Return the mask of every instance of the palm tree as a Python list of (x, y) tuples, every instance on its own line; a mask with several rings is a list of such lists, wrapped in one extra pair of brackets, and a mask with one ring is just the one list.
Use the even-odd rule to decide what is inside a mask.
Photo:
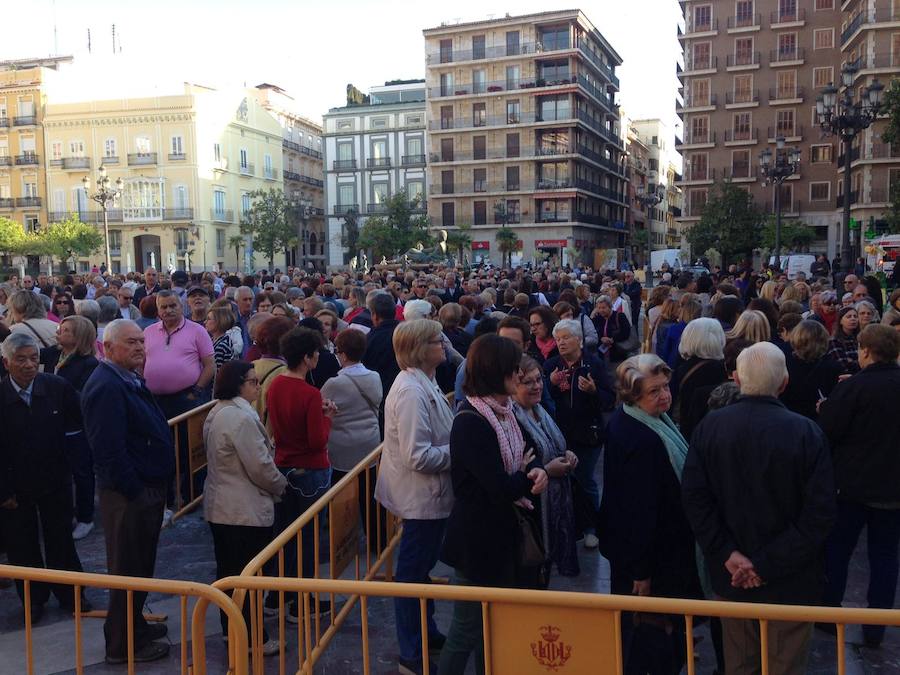
[[(508, 228), (504, 227), (496, 233), (496, 240), (498, 243), (498, 248), (505, 258), (507, 266), (511, 268), (511, 256), (513, 251), (517, 250), (518, 246), (519, 238), (516, 232)], [(502, 260), (501, 265), (504, 264)]]
[(245, 238), (241, 235), (234, 235), (229, 238), (228, 243), (229, 247), (235, 249), (236, 261), (236, 272), (240, 272), (240, 251), (245, 245)]
[(472, 242), (471, 230), (472, 226), (466, 223), (462, 223), (457, 226), (457, 229), (448, 233), (447, 242), (448, 246), (451, 250), (455, 249), (458, 254), (457, 260), (457, 264), (461, 266), (464, 255), (464, 250), (470, 247)]

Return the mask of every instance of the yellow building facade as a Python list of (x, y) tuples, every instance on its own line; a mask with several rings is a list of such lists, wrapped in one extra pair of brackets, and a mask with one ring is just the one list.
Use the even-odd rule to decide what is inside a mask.
[[(121, 177), (125, 185), (116, 203), (107, 209), (113, 272), (142, 271), (150, 266), (161, 269), (216, 270), (243, 270), (256, 264), (248, 241), (238, 261), (228, 239), (239, 234), (241, 213), (249, 210), (254, 189), (282, 188), (281, 128), (261, 107), (249, 90), (218, 91), (188, 84), (181, 95), (85, 102), (50, 102), (45, 106), (43, 143), (48, 154), (46, 188), (49, 221), (54, 222), (75, 213), (85, 222), (103, 226), (103, 210), (83, 188), (83, 178), (88, 175), (94, 185), (98, 168), (104, 166), (113, 184)], [(100, 251), (92, 257), (76, 261), (81, 271), (104, 260)]]

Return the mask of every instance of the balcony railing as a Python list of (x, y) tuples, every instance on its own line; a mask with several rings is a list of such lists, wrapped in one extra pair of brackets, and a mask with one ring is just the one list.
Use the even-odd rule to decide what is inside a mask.
[(321, 152), (307, 147), (286, 139), (283, 139), (283, 147), (318, 159), (322, 158)]
[(841, 33), (841, 42), (842, 44), (846, 42), (866, 20), (866, 12), (860, 12)]
[(767, 128), (767, 138), (772, 142), (779, 136), (783, 136), (787, 139), (800, 137), (801, 139), (803, 135), (803, 125), (794, 125), (794, 127), (786, 127), (782, 126), (770, 127)]
[(423, 165), (426, 163), (426, 157), (423, 153), (419, 155), (403, 155), (401, 158), (401, 162), (403, 166)]
[(24, 153), (15, 157), (15, 165), (37, 165), (39, 162), (39, 158), (37, 154), (33, 153)]
[(709, 56), (705, 58), (700, 58), (696, 59), (691, 57), (685, 57), (685, 71), (714, 70), (717, 68), (717, 56)]
[(0, 128), (6, 128), (10, 126), (10, 124), (9, 117), (5, 116), (0, 116)]
[(880, 188), (874, 188), (870, 190), (868, 198), (865, 203), (872, 204), (891, 202), (888, 190)]
[(255, 167), (254, 163), (247, 162), (249, 163), (239, 164), (239, 174), (246, 176), (255, 176)]
[(688, 21), (686, 24), (686, 34), (704, 32), (708, 32), (718, 30), (718, 19), (713, 19), (709, 18), (700, 22)]
[(685, 108), (715, 106), (717, 105), (717, 94), (713, 93), (705, 97), (697, 96), (689, 96), (685, 98), (684, 107)]
[(784, 88), (775, 87), (769, 89), (769, 101), (787, 100), (802, 99), (804, 98), (804, 89), (801, 85), (800, 87)]
[(795, 47), (790, 49), (775, 49), (770, 51), (770, 64), (800, 61), (804, 60), (805, 56), (805, 50), (801, 47)]
[(781, 9), (771, 12), (770, 17), (770, 25), (776, 25), (786, 23), (805, 21), (805, 9), (794, 6), (793, 9)]
[(371, 157), (367, 159), (367, 168), (389, 168), (391, 165), (391, 161), (390, 157), (375, 158)]
[(286, 180), (296, 181), (299, 182), (300, 180), (300, 174), (292, 171), (286, 170), (282, 170), (283, 179)]
[[(858, 191), (850, 191), (850, 204), (852, 205), (858, 201)], [(844, 195), (838, 195), (836, 198), (836, 208), (843, 208), (844, 204)]]
[(13, 158), (8, 155), (0, 155), (0, 166), (13, 166)]
[(728, 17), (727, 24), (727, 29), (742, 28), (749, 28), (761, 26), (761, 14), (757, 13), (756, 14), (735, 16)]
[(693, 169), (690, 167), (684, 172), (684, 181), (714, 181), (716, 176), (716, 170), (708, 168), (702, 169)]
[(738, 130), (730, 129), (725, 131), (725, 142), (740, 142), (744, 141), (749, 142), (757, 142), (758, 138), (758, 128), (753, 128), (751, 129), (742, 129)]
[(168, 153), (168, 161), (182, 161), (186, 160), (186, 153)]
[(120, 160), (118, 156), (112, 155), (108, 155), (101, 158), (101, 165), (118, 164)]
[(357, 168), (357, 164), (355, 159), (349, 159), (345, 160), (333, 160), (333, 170), (344, 170), (355, 169)]
[(62, 168), (65, 170), (86, 170), (91, 168), (91, 159), (88, 157), (67, 157), (62, 159)]
[(152, 152), (150, 153), (135, 153), (127, 155), (127, 162), (129, 166), (149, 165), (153, 165), (157, 164), (157, 153)]
[(869, 153), (867, 153), (867, 158), (876, 159), (881, 159), (900, 158), (900, 147), (896, 148), (891, 144), (881, 143), (874, 143)]
[(740, 90), (736, 92), (726, 92), (726, 104), (740, 104), (759, 103), (759, 89), (755, 90)]
[(14, 126), (32, 126), (37, 124), (37, 117), (34, 115), (25, 115), (21, 116), (15, 116), (13, 121)]
[(268, 166), (270, 167), (264, 167), (263, 174), (263, 179), (274, 180), (277, 174), (276, 169), (275, 171), (274, 167)]
[[(473, 50), (463, 50), (457, 49), (441, 50), (427, 54), (426, 62), (431, 65), (435, 65), (505, 57), (532, 54), (544, 50), (542, 45), (540, 49), (538, 43), (531, 42), (514, 45), (503, 44), (498, 46), (483, 47)], [(558, 49), (571, 49), (567, 42), (562, 45), (554, 45)]]
[(753, 66), (760, 64), (760, 52), (743, 52), (735, 54), (731, 54), (727, 56), (727, 67)]
[(333, 206), (333, 214), (336, 215), (341, 216), (351, 212), (359, 212), (359, 204), (340, 204)]
[(15, 200), (12, 198), (4, 197), (0, 197), (0, 209), (10, 209), (14, 208), (15, 204)]
[(569, 75), (551, 80), (538, 77), (533, 77), (453, 84), (449, 86), (441, 85), (429, 88), (429, 96), (433, 98), (513, 91), (569, 85), (578, 82), (577, 75)]
[(383, 202), (381, 203), (367, 203), (367, 213), (370, 214), (380, 215), (388, 212), (388, 205)]
[(620, 84), (620, 79), (614, 74), (614, 67), (604, 62), (601, 57), (590, 49), (587, 42), (584, 39), (580, 38), (575, 42), (580, 54), (587, 58), (588, 61), (612, 84), (618, 89)]
[(722, 173), (723, 178), (727, 180), (736, 180), (755, 179), (756, 177), (753, 170), (753, 167), (749, 165), (745, 167), (727, 167), (723, 168)]
[(570, 178), (558, 179), (540, 178), (535, 180), (535, 190), (542, 191), (564, 189), (570, 189), (575, 187), (575, 180)]
[(234, 214), (233, 210), (223, 210), (211, 209), (211, 220), (217, 222), (225, 222), (229, 223), (234, 221)]
[(682, 145), (707, 144), (716, 142), (717, 136), (716, 131), (707, 131), (704, 133), (700, 133), (694, 134), (689, 131), (685, 135)]
[(42, 197), (21, 197), (15, 199), (16, 207), (23, 208), (34, 208), (41, 207), (42, 203)]

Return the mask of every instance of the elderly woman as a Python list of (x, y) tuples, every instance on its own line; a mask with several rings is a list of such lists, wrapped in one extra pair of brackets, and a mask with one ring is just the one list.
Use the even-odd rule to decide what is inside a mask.
[(879, 323), (881, 318), (874, 304), (866, 299), (855, 303), (859, 319), (859, 329), (860, 331), (871, 323)]
[(281, 353), (281, 338), (295, 327), (295, 323), (284, 317), (269, 317), (258, 328), (256, 341), (262, 352), (262, 356), (253, 362), (254, 369), (259, 380), (260, 394), (254, 405), (263, 424), (268, 426), (267, 396), (268, 390), (276, 377), (286, 370), (286, 362)]
[(572, 319), (577, 321), (581, 325), (584, 338), (584, 349), (592, 353), (598, 350), (599, 340), (596, 328), (590, 318), (581, 311), (581, 307), (574, 301), (574, 296), (568, 291), (572, 301), (559, 301), (553, 308), (560, 320), (565, 319)]
[(137, 325), (143, 330), (149, 326), (154, 324), (159, 321), (155, 295), (151, 295), (141, 299), (139, 307), (140, 316), (136, 321)]
[(612, 299), (608, 296), (602, 295), (597, 298), (594, 310), (591, 315), (592, 323), (597, 335), (599, 354), (608, 361), (621, 360), (625, 357), (616, 348), (616, 343), (625, 340), (629, 337), (631, 328), (627, 318), (623, 312), (614, 311)]
[[(458, 584), (515, 588), (534, 587), (543, 561), (523, 560), (520, 554), (520, 519), (528, 519), (535, 506), (528, 497), (542, 493), (547, 487), (547, 474), (540, 459), (527, 449), (525, 439), (515, 416), (511, 395), (515, 393), (520, 373), (521, 350), (513, 341), (488, 333), (474, 340), (467, 359), (464, 387), (466, 398), (453, 422), (450, 444), (454, 500), (440, 559), (454, 567)], [(454, 615), (440, 658), (438, 671), (443, 675), (463, 675), (470, 655), (476, 651), (475, 673), (483, 673), (482, 607), (480, 603), (457, 601), (454, 605)]]
[(234, 312), (228, 307), (213, 307), (207, 312), (205, 327), (213, 342), (214, 356), (217, 369), (221, 368), (224, 364), (236, 358), (235, 350), (228, 332), (235, 326), (235, 319)]
[(594, 477), (594, 470), (599, 458), (604, 436), (602, 412), (613, 404), (614, 396), (604, 365), (597, 356), (585, 352), (582, 347), (582, 336), (580, 324), (572, 319), (558, 322), (552, 331), (560, 354), (543, 363), (544, 372), (550, 383), (550, 393), (556, 405), (556, 421), (563, 433), (568, 447), (577, 455), (579, 462), (573, 474), (581, 491), (579, 524), (587, 548), (597, 547), (595, 519), (599, 504), (599, 490)]
[(719, 322), (710, 318), (699, 318), (690, 322), (682, 335), (679, 347), (680, 362), (672, 379), (672, 395), (677, 404), (675, 408), (682, 434), (689, 439), (695, 427), (708, 411), (708, 398), (713, 389), (727, 380), (724, 362), (725, 335)]
[(726, 341), (738, 338), (746, 339), (754, 343), (769, 341), (771, 338), (771, 330), (769, 320), (763, 312), (759, 310), (748, 310), (741, 313), (733, 328), (726, 333)]
[[(669, 386), (672, 370), (658, 356), (646, 354), (629, 358), (616, 369), (616, 387), (621, 404), (612, 415), (607, 430), (603, 499), (600, 512), (601, 552), (610, 562), (611, 592), (615, 594), (683, 598), (702, 598), (697, 571), (694, 538), (682, 507), (680, 480), (689, 445), (667, 414), (672, 402)], [(637, 644), (633, 617), (622, 617), (622, 650), (626, 672), (678, 673), (683, 665), (684, 626), (677, 618), (665, 617), (665, 633), (672, 642), (669, 649), (647, 649), (647, 645)], [(672, 658), (667, 664), (658, 662), (664, 652)]]
[(685, 293), (679, 301), (679, 309), (678, 320), (666, 333), (665, 340), (658, 355), (665, 360), (670, 367), (674, 369), (679, 361), (679, 346), (681, 337), (688, 324), (702, 315), (702, 305), (695, 294)]
[[(453, 493), (450, 480), (450, 435), (453, 419), (452, 409), (435, 381), (436, 369), (444, 362), (445, 354), (441, 337), (442, 325), (435, 321), (423, 319), (400, 323), (393, 333), (392, 345), (400, 370), (387, 396), (384, 409), (385, 433), (382, 458), (375, 491), (376, 499), (392, 513), (403, 519), (403, 530), (397, 558), (396, 580), (402, 582), (428, 583), (430, 571), (437, 562), (446, 524), (453, 502)], [(422, 642), (418, 600), (397, 598), (395, 602), (396, 627), (400, 652), (400, 667), (412, 672), (421, 672)], [(445, 638), (439, 632), (433, 618), (433, 603), (428, 603), (427, 616), (429, 645), (438, 648)]]
[(442, 306), (438, 314), (440, 322), (442, 325), (444, 334), (450, 341), (453, 346), (459, 353), (465, 357), (473, 340), (472, 336), (461, 328), (460, 325), (462, 318), (462, 309), (459, 304), (451, 302)]
[(541, 520), (543, 540), (548, 559), (546, 576), (550, 576), (550, 564), (555, 563), (560, 573), (565, 576), (577, 576), (579, 572), (576, 544), (574, 507), (570, 474), (577, 467), (578, 457), (568, 449), (565, 438), (551, 416), (540, 404), (544, 385), (543, 372), (539, 364), (526, 354), (520, 362), (520, 375), (515, 390), (513, 408), (517, 419), (525, 434), (526, 446), (534, 448), (549, 477), (548, 491), (541, 501)]
[[(205, 420), (203, 434), (207, 457), (207, 475), (204, 487), (204, 515), (212, 533), (216, 562), (216, 578), (239, 575), (248, 562), (271, 541), (275, 510), (274, 502), (284, 493), (287, 481), (273, 461), (274, 452), (267, 433), (252, 405), (259, 395), (259, 382), (251, 363), (237, 360), (224, 363), (216, 375), (214, 396), (218, 401)], [(263, 654), (278, 654), (279, 644), (270, 640), (263, 626)], [(220, 612), (223, 635), (227, 635), (228, 624), (225, 612)], [(245, 620), (250, 626), (250, 607), (247, 601), (243, 607)]]
[[(96, 345), (96, 331), (92, 323), (84, 317), (71, 315), (64, 317), (59, 325), (57, 333), (57, 347), (60, 354), (56, 366), (56, 374), (69, 382), (79, 394), (98, 363), (95, 353)], [(86, 435), (82, 433), (72, 437), (69, 455), (75, 491), (75, 510), (76, 524), (72, 534), (75, 540), (83, 539), (91, 532), (94, 526), (95, 485), (92, 456)]]
[(0, 316), (4, 316), (7, 312), (7, 309), (10, 297), (15, 293), (16, 288), (6, 281), (5, 283), (0, 284)]
[(817, 405), (820, 400), (827, 398), (837, 384), (843, 369), (839, 363), (827, 355), (829, 344), (829, 335), (820, 322), (809, 320), (802, 320), (791, 332), (789, 338), (791, 349), (786, 358), (789, 380), (787, 386), (780, 396), (781, 401), (792, 411), (814, 420), (818, 419)]
[(330, 353), (335, 354), (335, 346), (334, 342), (339, 332), (339, 319), (337, 314), (334, 310), (326, 308), (318, 311), (314, 317), (320, 321), (322, 326), (322, 330), (325, 341), (325, 347)]
[(837, 314), (837, 318), (829, 345), (828, 355), (839, 363), (846, 373), (852, 374), (859, 371), (858, 352), (859, 316), (855, 307), (841, 307)]
[(549, 307), (541, 305), (530, 309), (528, 313), (528, 319), (532, 334), (531, 344), (528, 354), (541, 363), (559, 354), (553, 334), (553, 330), (558, 320), (557, 316)]
[(57, 341), (56, 335), (58, 324), (47, 318), (47, 312), (43, 303), (39, 297), (31, 291), (18, 290), (9, 299), (7, 309), (7, 318), (10, 323), (10, 329), (13, 334), (23, 332), (31, 335), (37, 339), (43, 349), (55, 346)]
[(273, 305), (272, 296), (272, 292), (267, 290), (257, 294), (254, 300), (254, 309), (255, 313), (270, 313)]

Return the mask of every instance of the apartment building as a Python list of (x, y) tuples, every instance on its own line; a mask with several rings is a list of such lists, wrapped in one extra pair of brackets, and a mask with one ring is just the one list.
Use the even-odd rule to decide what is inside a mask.
[(0, 62), (0, 216), (17, 221), (28, 231), (47, 223), (46, 186), (46, 158), (43, 142), (43, 107), (46, 96), (47, 81), (60, 66), (72, 62), (72, 57), (53, 57)]
[[(892, 79), (900, 76), (900, 3), (895, 0), (842, 0), (840, 38), (841, 58), (840, 67), (849, 64), (856, 68), (851, 85), (858, 95), (875, 77), (887, 87)], [(890, 205), (890, 186), (900, 181), (900, 149), (880, 141), (880, 136), (887, 119), (880, 119), (858, 136), (850, 149), (851, 191), (851, 217), (862, 224), (862, 232), (876, 230), (883, 224), (883, 213)], [(838, 159), (838, 207), (842, 206), (845, 151), (841, 147)], [(840, 77), (836, 66), (836, 87)]]
[(576, 249), (583, 260), (592, 261), (595, 249), (621, 249), (627, 244), (627, 190), (616, 93), (620, 84), (615, 72), (623, 60), (581, 10), (566, 10), (439, 26), (425, 30), (429, 175), (428, 210), (434, 226), (450, 230), (464, 223), (472, 225), (473, 248), (497, 261), (501, 258), (495, 236), (501, 227), (513, 227), (522, 244), (521, 260), (550, 259), (565, 261), (568, 251)]
[[(252, 90), (218, 91), (186, 83), (181, 95), (142, 98), (47, 103), (44, 118), (44, 142), (48, 155), (46, 190), (50, 204), (49, 220), (60, 220), (75, 212), (83, 222), (101, 225), (104, 218), (97, 204), (89, 199), (81, 183), (86, 175), (95, 183), (97, 169), (104, 165), (112, 181), (122, 178), (125, 186), (117, 202), (108, 211), (113, 272), (142, 271), (147, 267), (199, 270), (250, 269), (256, 264), (268, 266), (260, 257), (255, 260), (248, 236), (240, 260), (228, 240), (239, 233), (241, 213), (249, 210), (254, 189), (282, 188), (282, 130), (276, 121), (259, 104)], [(92, 259), (77, 260), (78, 269), (85, 270), (102, 259), (99, 254)], [(276, 265), (285, 262), (282, 256), (276, 258)]]
[(405, 193), (419, 215), (426, 212), (426, 193), (425, 80), (387, 81), (384, 86), (372, 87), (365, 96), (348, 93), (347, 106), (332, 108), (323, 117), (328, 266), (341, 266), (347, 263), (351, 254), (342, 244), (346, 214), (355, 214), (358, 228), (362, 228), (368, 216), (385, 214), (387, 199), (399, 193)]
[(282, 129), (282, 153), (284, 190), (293, 207), (298, 226), (297, 245), (290, 253), (287, 264), (310, 270), (324, 271), (326, 263), (326, 242), (324, 208), (324, 173), (322, 139), (322, 126), (296, 113), (296, 101), (285, 91), (276, 85), (264, 83), (256, 87), (257, 98), (262, 106), (277, 120)]
[(838, 140), (823, 136), (815, 123), (816, 95), (829, 83), (838, 81), (841, 62), (841, 0), (683, 0), (685, 27), (678, 35), (684, 50), (684, 68), (678, 67), (683, 99), (676, 108), (684, 123), (684, 136), (678, 146), (684, 157), (684, 171), (679, 185), (684, 191), (685, 205), (679, 222), (686, 227), (699, 220), (713, 182), (725, 179), (744, 186), (767, 212), (774, 211), (774, 187), (761, 185), (758, 156), (767, 147), (774, 149), (777, 137), (784, 137), (787, 148), (799, 147), (802, 161), (799, 173), (783, 182), (781, 198), (783, 215), (797, 218), (815, 229), (816, 240), (811, 249), (834, 255), (839, 223), (836, 205), (840, 182), (836, 175)]

